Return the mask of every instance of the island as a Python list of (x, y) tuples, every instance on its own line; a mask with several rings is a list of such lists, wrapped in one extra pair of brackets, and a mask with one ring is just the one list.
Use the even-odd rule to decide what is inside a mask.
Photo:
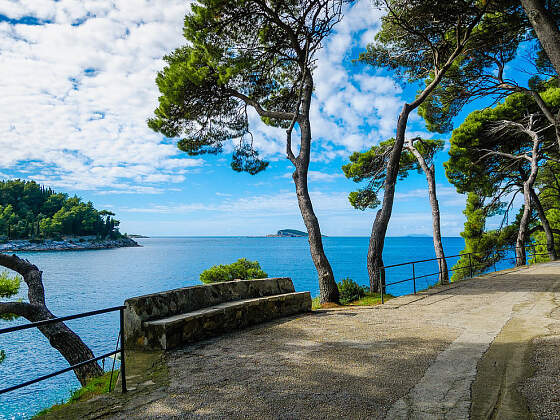
[[(308, 237), (308, 233), (306, 232), (301, 231), (293, 229), (281, 229), (283, 230), (279, 230), (276, 234), (271, 234), (265, 236), (267, 237)], [(326, 237), (326, 234), (321, 236)]]

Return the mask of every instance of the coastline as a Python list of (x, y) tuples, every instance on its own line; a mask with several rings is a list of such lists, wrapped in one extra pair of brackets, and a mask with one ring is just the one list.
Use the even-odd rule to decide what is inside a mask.
[(140, 247), (139, 243), (128, 237), (123, 237), (116, 239), (104, 239), (100, 240), (90, 237), (75, 237), (58, 240), (46, 239), (41, 241), (23, 240), (11, 240), (4, 243), (0, 243), (0, 252), (12, 252), (19, 251), (30, 252), (53, 251), (80, 250), (105, 249), (125, 247)]

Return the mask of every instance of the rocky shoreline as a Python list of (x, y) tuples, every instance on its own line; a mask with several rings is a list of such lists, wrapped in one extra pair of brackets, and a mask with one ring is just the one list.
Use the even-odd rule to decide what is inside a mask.
[(0, 252), (29, 251), (53, 251), (76, 250), (103, 249), (125, 247), (139, 247), (139, 243), (128, 237), (123, 237), (116, 239), (97, 239), (90, 237), (76, 237), (74, 238), (67, 238), (59, 240), (47, 239), (39, 241), (25, 240), (11, 240), (0, 244)]

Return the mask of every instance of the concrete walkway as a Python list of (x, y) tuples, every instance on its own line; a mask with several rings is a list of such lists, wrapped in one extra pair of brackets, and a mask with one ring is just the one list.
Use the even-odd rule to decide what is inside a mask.
[(210, 340), (169, 353), (164, 357), (169, 379), (164, 383), (154, 383), (141, 376), (129, 380), (136, 389), (124, 399), (113, 396), (81, 416), (85, 418), (148, 419), (154, 418), (201, 419), (372, 419), (381, 418), (398, 419), (529, 418), (560, 418), (560, 264), (550, 263), (490, 275), (457, 283), (449, 287), (433, 289), (421, 295), (397, 298), (382, 306), (318, 311), (309, 315), (287, 319)]

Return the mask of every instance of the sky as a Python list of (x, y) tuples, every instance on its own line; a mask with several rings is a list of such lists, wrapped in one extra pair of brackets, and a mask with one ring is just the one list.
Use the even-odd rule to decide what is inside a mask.
[[(93, 202), (96, 208), (114, 211), (121, 222), (121, 232), (167, 236), (214, 236), (263, 235), (290, 228), (304, 230), (291, 177), (293, 170), (284, 153), (285, 131), (263, 125), (254, 113), (249, 118), (258, 151), (271, 162), (267, 170), (254, 176), (232, 172), (229, 155), (190, 157), (177, 149), (176, 142), (150, 130), (145, 123), (157, 105), (158, 92), (154, 79), (163, 66), (162, 57), (184, 43), (181, 27), (190, 2), (183, 0), (3, 0), (0, 9), (0, 179), (26, 178)], [(341, 169), (352, 152), (362, 151), (394, 135), (397, 117), (404, 101), (414, 99), (415, 87), (401, 85), (393, 75), (352, 61), (372, 40), (379, 27), (380, 12), (363, 0), (350, 7), (318, 55), (318, 65), (314, 75), (316, 87), (311, 112), (313, 147), (309, 177), (310, 192), (323, 234), (331, 236), (369, 236), (376, 210), (358, 211), (351, 207), (346, 196), (359, 185), (345, 178)], [(388, 235), (431, 234), (431, 213), (424, 174), (413, 174), (398, 184)], [(448, 158), (445, 150), (436, 159), (436, 175), (443, 236), (458, 236), (463, 227), (465, 199), (447, 182), (442, 164)], [(407, 135), (449, 139), (429, 133), (416, 113), (412, 114)], [(461, 121), (469, 111), (468, 107), (456, 120)]]

